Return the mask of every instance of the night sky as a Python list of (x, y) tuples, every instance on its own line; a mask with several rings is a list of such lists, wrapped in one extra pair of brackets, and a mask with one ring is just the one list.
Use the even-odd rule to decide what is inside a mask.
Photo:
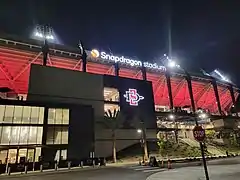
[(67, 0), (0, 0), (0, 31), (5, 33), (28, 37), (36, 24), (49, 23), (65, 45), (76, 46), (80, 39), (84, 42), (87, 49), (91, 49), (95, 48), (131, 57), (136, 57), (143, 61), (157, 61), (164, 53), (168, 53), (168, 25), (171, 24), (172, 34), (172, 53), (180, 65), (188, 69), (194, 70), (201, 67), (209, 71), (218, 68), (230, 76), (230, 79), (240, 85), (240, 58), (240, 0), (177, 0), (173, 1), (149, 0), (148, 1), (124, 0), (119, 1), (109, 0)]

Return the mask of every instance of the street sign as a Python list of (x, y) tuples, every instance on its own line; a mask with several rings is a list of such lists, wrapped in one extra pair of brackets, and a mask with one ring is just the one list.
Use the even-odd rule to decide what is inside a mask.
[(200, 142), (204, 141), (205, 137), (205, 130), (201, 127), (203, 126), (195, 126), (193, 130), (193, 135), (196, 141), (197, 140), (199, 142)]

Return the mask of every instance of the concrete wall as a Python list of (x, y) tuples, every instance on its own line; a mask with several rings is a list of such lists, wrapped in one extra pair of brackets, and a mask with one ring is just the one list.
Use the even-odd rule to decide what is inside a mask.
[[(112, 155), (112, 145), (111, 130), (107, 129), (101, 130), (96, 130), (95, 135), (96, 139), (95, 146), (95, 155), (98, 156), (102, 156), (107, 157)], [(119, 129), (117, 130), (116, 131), (116, 147), (117, 151), (119, 151), (132, 145), (140, 142), (141, 136), (139, 133), (137, 133), (136, 129)], [(157, 137), (156, 130), (152, 130), (148, 129), (146, 131), (147, 140), (150, 140), (158, 138)]]
[(28, 92), (27, 100), (38, 101), (48, 101), (70, 103), (82, 104), (91, 105), (94, 109), (95, 118), (103, 117), (104, 113), (103, 84), (103, 76), (81, 72), (64, 69), (38, 65), (33, 64), (31, 67)]

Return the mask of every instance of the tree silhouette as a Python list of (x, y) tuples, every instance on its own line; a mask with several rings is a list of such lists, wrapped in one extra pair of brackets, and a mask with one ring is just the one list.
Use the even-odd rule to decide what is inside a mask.
[(102, 122), (107, 126), (107, 128), (111, 129), (112, 146), (112, 151), (113, 161), (115, 164), (117, 160), (116, 153), (116, 130), (121, 127), (124, 119), (123, 119), (122, 115), (119, 110), (114, 109), (113, 111), (109, 110), (106, 111), (105, 114), (104, 118)]

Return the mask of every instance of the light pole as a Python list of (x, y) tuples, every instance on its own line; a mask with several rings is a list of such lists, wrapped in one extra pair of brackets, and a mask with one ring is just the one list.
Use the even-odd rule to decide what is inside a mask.
[(47, 65), (47, 61), (49, 50), (48, 40), (52, 40), (53, 41), (55, 39), (53, 35), (53, 32), (51, 27), (46, 25), (41, 25), (40, 27), (40, 25), (36, 28), (34, 36), (39, 39), (44, 41), (44, 45), (42, 46), (43, 58), (43, 66), (46, 66)]
[(140, 138), (141, 144), (142, 149), (143, 147), (143, 163), (148, 160), (148, 154), (147, 141), (146, 134), (146, 130), (144, 126), (144, 122), (141, 121), (140, 124), (141, 124), (141, 128), (136, 131), (141, 135), (141, 140)]
[(178, 127), (177, 123), (175, 119), (175, 115), (171, 114), (169, 116), (170, 121), (171, 120), (173, 120), (174, 124), (174, 132), (176, 143), (178, 143)]

